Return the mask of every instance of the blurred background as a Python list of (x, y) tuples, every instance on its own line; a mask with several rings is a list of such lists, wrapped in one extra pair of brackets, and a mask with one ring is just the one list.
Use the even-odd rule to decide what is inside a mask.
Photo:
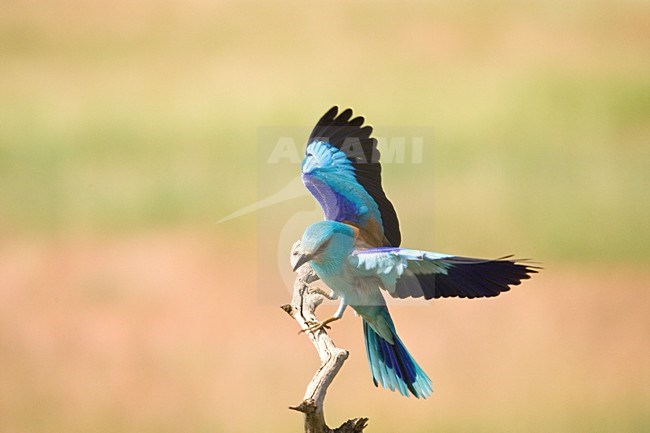
[[(310, 127), (331, 105), (351, 106), (381, 133), (383, 125), (420, 125), (435, 129), (435, 150), (419, 164), (388, 164), (384, 171), (385, 187), (401, 218), (405, 245), (465, 255), (494, 257), (510, 253), (539, 260), (545, 271), (503, 297), (480, 301), (442, 300), (425, 307), (392, 307), (403, 340), (434, 381), (434, 397), (421, 402), (374, 388), (366, 363), (359, 320), (348, 314), (331, 332), (336, 342), (352, 353), (329, 393), (326, 407), (328, 422), (334, 426), (351, 417), (368, 416), (371, 432), (638, 432), (650, 430), (650, 267), (650, 145), (650, 6), (644, 1), (438, 2), (244, 2), (188, 0), (10, 2), (0, 2), (0, 430), (4, 433), (49, 432), (300, 432), (302, 417), (286, 408), (299, 402), (318, 363), (315, 350), (278, 306), (291, 295), (275, 281), (267, 289), (286, 293), (286, 299), (259, 301), (268, 277), (259, 262), (277, 262), (280, 251), (259, 249), (260, 222), (279, 218), (272, 208), (216, 225), (217, 220), (260, 199), (257, 171), (259, 127), (269, 125)], [(314, 209), (307, 195), (285, 206)]]

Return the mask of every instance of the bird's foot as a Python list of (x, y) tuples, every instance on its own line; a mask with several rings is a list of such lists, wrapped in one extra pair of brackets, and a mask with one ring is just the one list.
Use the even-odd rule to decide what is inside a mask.
[(308, 291), (308, 293), (321, 295), (329, 300), (335, 300), (339, 297), (333, 292), (328, 292), (317, 286), (309, 286)]
[(299, 331), (299, 334), (308, 331), (312, 333), (322, 329), (332, 329), (328, 324), (334, 321), (339, 320), (339, 318), (334, 316), (329, 318), (322, 321), (313, 321), (307, 323), (308, 327)]

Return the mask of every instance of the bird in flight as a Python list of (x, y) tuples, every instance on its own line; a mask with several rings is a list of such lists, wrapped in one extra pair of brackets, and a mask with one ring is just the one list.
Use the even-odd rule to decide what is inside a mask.
[(340, 112), (336, 106), (326, 112), (317, 123), (309, 138), (302, 166), (302, 181), (324, 210), (325, 220), (310, 225), (305, 231), (293, 258), (294, 271), (307, 262), (340, 302), (336, 313), (328, 319), (310, 324), (308, 330), (314, 332), (341, 318), (348, 305), (362, 317), (366, 351), (374, 383), (407, 396), (411, 394), (418, 398), (427, 398), (432, 392), (431, 380), (412, 357), (399, 337), (381, 290), (396, 298), (421, 298), (428, 299), (446, 297), (476, 298), (496, 296), (537, 272), (537, 267), (506, 257), (494, 260), (470, 258), (400, 247), (401, 237), (398, 219), (394, 207), (383, 192), (377, 140), (371, 137), (372, 127), (363, 125), (364, 117), (354, 117), (351, 108)]

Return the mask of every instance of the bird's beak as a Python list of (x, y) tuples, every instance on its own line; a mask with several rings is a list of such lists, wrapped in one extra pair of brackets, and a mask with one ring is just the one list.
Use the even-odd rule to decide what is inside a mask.
[(311, 254), (302, 254), (298, 259), (295, 264), (293, 268), (294, 272), (304, 264), (310, 261), (313, 257)]

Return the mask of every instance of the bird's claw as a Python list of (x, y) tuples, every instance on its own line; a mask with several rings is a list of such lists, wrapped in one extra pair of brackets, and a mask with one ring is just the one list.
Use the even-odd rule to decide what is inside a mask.
[(332, 328), (324, 322), (325, 321), (321, 322), (315, 321), (317, 322), (308, 322), (307, 324), (307, 328), (303, 329), (300, 330), (298, 334), (309, 331), (310, 332), (315, 332), (322, 329), (326, 329), (328, 330)]
[(309, 285), (307, 291), (311, 294), (320, 295), (328, 299), (329, 300), (335, 300), (339, 297), (333, 292), (328, 292), (317, 286), (313, 286)]
[(328, 324), (339, 319), (335, 317), (331, 317), (323, 321), (307, 321), (307, 328), (299, 330), (299, 334), (309, 331), (313, 333), (319, 330), (325, 329), (329, 330), (332, 328)]

